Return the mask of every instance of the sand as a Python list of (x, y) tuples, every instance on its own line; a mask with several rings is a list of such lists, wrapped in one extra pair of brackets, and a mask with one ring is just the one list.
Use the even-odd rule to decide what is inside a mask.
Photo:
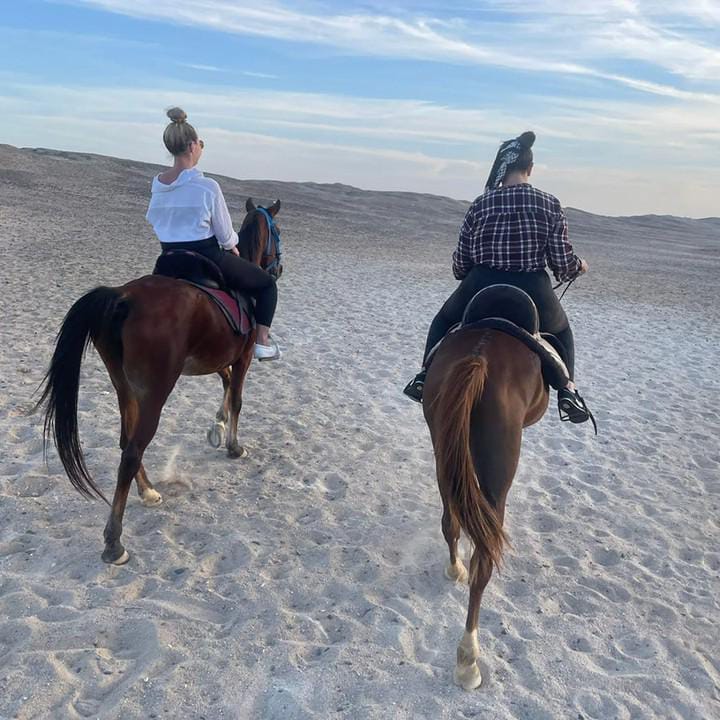
[[(123, 540), (132, 558), (125, 567), (109, 567), (100, 561), (106, 506), (83, 500), (71, 487), (53, 450), (43, 462), (41, 417), (26, 415), (51, 355), (55, 334), (65, 312), (83, 292), (99, 284), (119, 285), (150, 270), (157, 248), (144, 217), (153, 166), (99, 156), (0, 147), (0, 319), (0, 718), (273, 718), (445, 718), (612, 720), (648, 718), (707, 720), (720, 717), (720, 427), (718, 370), (720, 222), (661, 217), (607, 218), (569, 210), (572, 238), (592, 269), (564, 298), (576, 334), (579, 384), (597, 416), (601, 433), (560, 424), (553, 409), (525, 434), (521, 462), (508, 503), (507, 526), (513, 545), (485, 594), (480, 619), (482, 687), (468, 694), (452, 684), (456, 646), (462, 634), (468, 591), (442, 577), (446, 556), (430, 441), (420, 408), (399, 393), (416, 368), (429, 320), (454, 286), (448, 262), (467, 203), (429, 196), (364, 192), (347, 186), (220, 180), (237, 222), (248, 194), (265, 203), (280, 197), (286, 260), (274, 333), (286, 354), (281, 363), (254, 364), (247, 380), (240, 435), (250, 457), (232, 461), (204, 440), (222, 394), (218, 377), (181, 378), (166, 407), (144, 465), (165, 500), (158, 508), (144, 508), (133, 490), (125, 516)], [(93, 350), (84, 363), (79, 402), (80, 432), (89, 467), (105, 492), (112, 493), (119, 455), (116, 399), (104, 368)]]

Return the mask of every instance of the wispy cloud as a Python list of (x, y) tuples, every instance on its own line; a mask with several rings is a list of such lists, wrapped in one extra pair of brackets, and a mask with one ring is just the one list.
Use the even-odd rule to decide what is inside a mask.
[[(162, 162), (168, 159), (159, 140), (165, 120), (161, 108), (179, 103), (206, 140), (205, 168), (228, 175), (348, 183), (376, 189), (414, 190), (468, 198), (478, 191), (499, 142), (511, 128), (526, 129), (526, 118), (498, 108), (471, 110), (414, 100), (377, 99), (250, 89), (209, 92), (203, 88), (95, 88), (18, 84), (7, 84), (3, 98), (4, 118), (15, 130), (4, 138), (8, 143), (28, 145), (40, 132), (44, 145), (124, 156), (131, 151), (135, 159)], [(683, 184), (703, 178), (707, 187), (720, 180), (715, 149), (720, 143), (720, 130), (715, 130), (716, 105), (706, 103), (658, 105), (651, 115), (641, 103), (544, 97), (546, 110), (536, 115), (531, 126), (538, 132), (538, 171), (542, 186), (559, 194), (567, 204), (604, 212), (659, 211), (701, 215), (711, 214), (715, 195), (709, 191), (679, 196)], [(614, 178), (625, 178), (625, 195), (614, 187)], [(655, 197), (646, 188), (656, 188)]]
[(242, 73), (244, 76), (262, 79), (280, 79), (277, 75), (266, 73), (250, 71), (243, 71)]
[(178, 66), (185, 67), (199, 71), (218, 72), (227, 72), (226, 69), (211, 65), (200, 64), (190, 63), (178, 63)]
[[(291, 92), (262, 89), (227, 89), (212, 91), (203, 87), (163, 88), (114, 88), (41, 85), (7, 81), (5, 88), (5, 113), (61, 114), (116, 121), (120, 109), (127, 108), (128, 118), (161, 126), (165, 119), (161, 108), (178, 104), (186, 108), (194, 125), (221, 129), (256, 128), (270, 135), (280, 136), (279, 128), (291, 128), (304, 132), (303, 137), (365, 138), (365, 146), (389, 145), (406, 142), (415, 146), (446, 145), (449, 155), (455, 146), (480, 148), (479, 156), (490, 155), (509, 129), (524, 130), (528, 120), (523, 108), (513, 111), (489, 105), (481, 109), (457, 108), (421, 100), (364, 98), (331, 94)], [(592, 100), (547, 96), (536, 98), (528, 96), (528, 102), (541, 101), (545, 110), (534, 113), (532, 125), (548, 148), (570, 141), (586, 143), (593, 154), (603, 145), (613, 148), (622, 143), (630, 143), (651, 155), (668, 157), (666, 147), (670, 144), (685, 150), (700, 149), (714, 163), (705, 146), (707, 139), (719, 133), (716, 122), (717, 106), (714, 102), (655, 105), (651, 114), (643, 104), (599, 99)]]
[[(184, 63), (176, 63), (181, 67), (189, 68), (201, 72), (224, 73), (230, 72), (229, 69), (212, 65), (192, 63)], [(277, 75), (262, 72), (250, 71), (240, 71), (240, 74), (246, 77), (250, 77), (260, 79), (280, 79)]]
[(586, 63), (616, 59), (643, 61), (683, 78), (716, 82), (720, 71), (720, 49), (716, 43), (720, 26), (720, 4), (712, 0), (609, 0), (605, 2), (579, 0), (569, 3), (564, 0), (489, 0), (492, 6), (514, 14), (513, 24), (527, 20), (532, 28), (527, 35), (562, 38), (566, 49)]
[(649, 0), (613, 0), (605, 3), (558, 0), (517, 1), (495, 0), (487, 5), (517, 16), (512, 24), (495, 18), (492, 22), (472, 24), (461, 18), (366, 13), (359, 10), (333, 14), (334, 5), (327, 5), (328, 12), (311, 14), (286, 4), (264, 5), (232, 0), (154, 0), (153, 4), (139, 0), (75, 0), (76, 2), (136, 17), (211, 28), (219, 31), (325, 45), (347, 53), (492, 66), (526, 72), (587, 76), (622, 84), (642, 92), (667, 96), (683, 90), (669, 85), (603, 70), (605, 60), (630, 59), (649, 63), (688, 80), (716, 80), (720, 71), (720, 50), (703, 42), (704, 23), (720, 21), (720, 9), (708, 0), (662, 3)]
[(49, 41), (86, 45), (91, 45), (107, 47), (133, 49), (151, 49), (159, 47), (159, 43), (139, 40), (125, 37), (114, 37), (110, 35), (87, 32), (75, 32), (67, 30), (53, 30), (34, 28), (23, 28), (0, 25), (0, 36), (19, 38), (27, 42), (29, 46), (35, 47), (45, 44)]

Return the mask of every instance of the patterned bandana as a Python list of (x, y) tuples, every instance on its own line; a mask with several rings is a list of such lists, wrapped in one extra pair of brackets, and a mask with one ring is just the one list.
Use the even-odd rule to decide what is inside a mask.
[(516, 138), (502, 143), (499, 149), (489, 176), (486, 182), (485, 189), (486, 191), (498, 188), (504, 179), (508, 168), (511, 165), (519, 159), (523, 146), (518, 138)]

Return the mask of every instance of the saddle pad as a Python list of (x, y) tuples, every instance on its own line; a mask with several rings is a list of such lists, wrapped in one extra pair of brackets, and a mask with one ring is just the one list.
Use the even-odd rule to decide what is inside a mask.
[(254, 320), (251, 311), (252, 306), (250, 299), (239, 293), (230, 294), (222, 290), (207, 287), (191, 281), (185, 280), (187, 282), (202, 291), (211, 298), (223, 313), (231, 328), (235, 334), (242, 335), (246, 335), (251, 331), (254, 326)]
[(569, 380), (569, 373), (565, 364), (557, 350), (552, 344), (538, 334), (534, 335), (504, 318), (490, 317), (463, 326), (458, 330), (471, 329), (494, 329), (508, 334), (524, 343), (527, 347), (538, 355), (541, 361), (543, 378), (547, 384), (558, 390), (565, 387)]

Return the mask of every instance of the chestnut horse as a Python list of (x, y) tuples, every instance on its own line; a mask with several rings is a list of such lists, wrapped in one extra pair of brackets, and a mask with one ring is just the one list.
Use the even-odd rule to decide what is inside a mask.
[[(77, 413), (80, 366), (87, 345), (91, 340), (105, 364), (117, 394), (121, 418), (120, 437), (121, 457), (111, 512), (104, 531), (105, 548), (101, 558), (107, 563), (122, 565), (130, 559), (121, 541), (123, 514), (133, 477), (137, 481), (138, 492), (145, 506), (158, 505), (163, 499), (150, 482), (142, 462), (144, 452), (156, 432), (163, 407), (180, 375), (221, 374), (225, 394), (217, 418), (216, 430), (229, 421), (226, 443), (228, 456), (236, 458), (248, 455), (237, 439), (238, 419), (242, 404), (242, 386), (253, 356), (255, 331), (243, 336), (234, 334), (225, 317), (203, 291), (184, 281), (150, 274), (116, 288), (99, 287), (87, 293), (73, 304), (62, 323), (38, 407), (46, 403), (44, 431), (45, 441), (52, 434), (61, 461), (72, 485), (87, 498), (96, 495), (108, 502), (87, 469), (79, 439)], [(265, 210), (258, 210), (249, 198), (246, 204), (247, 214), (240, 231), (238, 249), (242, 257), (264, 267), (273, 268), (276, 277), (281, 273), (277, 243), (271, 242), (274, 217), (280, 209), (280, 200)]]
[[(477, 629), (481, 597), (495, 567), (499, 565), (506, 537), (503, 528), (506, 498), (518, 465), (523, 428), (538, 422), (547, 409), (549, 397), (538, 356), (518, 340), (499, 331), (469, 327), (450, 334), (438, 348), (428, 371), (423, 393), (423, 408), (435, 451), (437, 478), (443, 505), (442, 530), (449, 549), (450, 561), (444, 574), (452, 580), (470, 583), (470, 597), (464, 635), (458, 647), (454, 680), (466, 690), (478, 687), (482, 680), (477, 663), (479, 652)], [(474, 544), (468, 573), (456, 551), (461, 528)]]

